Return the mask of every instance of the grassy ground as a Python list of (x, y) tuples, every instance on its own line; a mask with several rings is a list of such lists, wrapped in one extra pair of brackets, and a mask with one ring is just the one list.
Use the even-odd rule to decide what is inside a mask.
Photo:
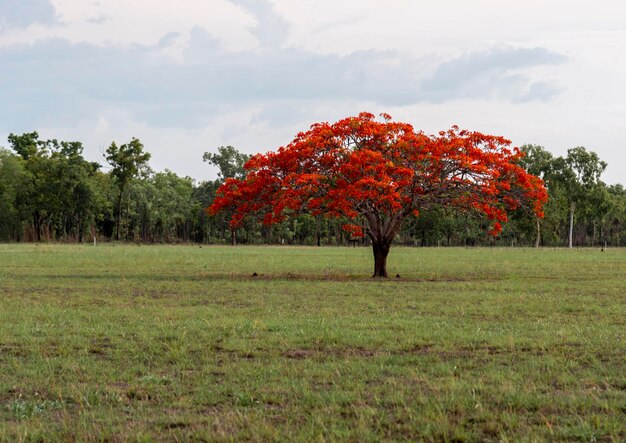
[(545, 440), (626, 441), (626, 250), (391, 249), (389, 272), (403, 277), (380, 282), (369, 279), (373, 264), (370, 249), (254, 247), (0, 245), (0, 440), (4, 441), (301, 440), (541, 441)]

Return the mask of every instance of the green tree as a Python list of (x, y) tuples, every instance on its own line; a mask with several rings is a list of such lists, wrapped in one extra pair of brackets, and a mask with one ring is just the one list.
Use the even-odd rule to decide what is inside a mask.
[(591, 151), (587, 151), (584, 147), (577, 147), (569, 149), (565, 158), (559, 157), (553, 163), (555, 167), (554, 172), (555, 179), (564, 187), (569, 203), (569, 216), (568, 247), (573, 248), (573, 240), (574, 220), (577, 207), (585, 203), (596, 186), (600, 184), (600, 177), (607, 165), (604, 161), (601, 161), (596, 153)]
[(93, 218), (93, 228), (91, 234), (95, 236), (102, 235), (109, 238), (113, 237), (116, 217), (115, 204), (118, 194), (117, 187), (109, 173), (105, 173), (97, 170), (90, 179), (90, 185), (93, 192), (93, 205), (94, 209)]
[(217, 148), (219, 153), (213, 153), (205, 152), (203, 156), (203, 160), (219, 168), (218, 178), (221, 182), (228, 178), (233, 178), (242, 179), (245, 175), (244, 164), (250, 159), (250, 155), (241, 153), (235, 148), (231, 146), (221, 146)]
[(132, 138), (131, 142), (119, 146), (114, 142), (107, 148), (105, 157), (111, 168), (111, 175), (114, 179), (118, 187), (116, 227), (116, 233), (115, 238), (119, 241), (120, 227), (123, 208), (123, 198), (126, 190), (131, 181), (140, 175), (149, 172), (148, 163), (151, 157), (150, 153), (144, 152), (144, 145), (136, 138)]
[(75, 235), (81, 243), (87, 227), (94, 223), (94, 213), (97, 212), (94, 185), (91, 179), (96, 172), (100, 168), (99, 164), (87, 161), (82, 157), (83, 145), (79, 142), (59, 142), (54, 140), (48, 142), (51, 146), (51, 153), (50, 158), (54, 166), (55, 172), (54, 182), (60, 191), (57, 199), (58, 205), (56, 212), (61, 219), (63, 235)]
[(607, 215), (605, 231), (610, 242), (617, 246), (622, 246), (623, 231), (626, 226), (626, 190), (623, 185), (619, 184), (608, 186), (607, 190), (610, 202), (610, 208)]
[(150, 180), (154, 190), (152, 205), (153, 220), (157, 235), (166, 241), (170, 241), (175, 238), (188, 241), (191, 235), (191, 221), (193, 217), (193, 179), (186, 177), (180, 177), (176, 174), (166, 169), (166, 171), (155, 174)]
[(603, 228), (604, 222), (611, 209), (612, 200), (607, 187), (605, 183), (599, 181), (596, 185), (592, 187), (586, 195), (584, 202), (585, 203), (582, 209), (583, 217), (587, 222), (587, 226), (591, 228), (592, 238), (591, 245), (603, 244), (605, 239), (605, 232)]
[(24, 166), (24, 160), (19, 156), (15, 155), (6, 149), (0, 148), (0, 239), (5, 240), (20, 240), (22, 232), (23, 216), (20, 210), (20, 200), (27, 200), (23, 195), (28, 186), (30, 180), (30, 176)]
[(224, 216), (220, 219), (217, 217), (209, 217), (206, 213), (205, 208), (209, 206), (215, 198), (216, 191), (221, 184), (219, 180), (211, 180), (201, 182), (195, 187), (193, 192), (194, 208), (194, 237), (197, 242), (210, 242), (217, 241), (223, 237), (223, 234), (229, 230), (228, 221)]
[(84, 231), (91, 220), (94, 209), (93, 190), (89, 178), (100, 168), (98, 164), (86, 161), (82, 156), (83, 150), (82, 143), (74, 141), (40, 140), (37, 131), (20, 135), (11, 134), (8, 139), (12, 149), (21, 157), (24, 169), (28, 174), (29, 180), (22, 184), (19, 197), (16, 202), (18, 211), (22, 214), (29, 213), (36, 240), (40, 241), (44, 230), (47, 238), (66, 237), (76, 235), (81, 241)]
[(41, 145), (45, 143), (40, 141), (38, 132), (33, 132), (20, 135), (18, 135), (11, 133), (8, 138), (11, 148), (20, 156), (25, 160), (27, 160), (31, 157), (38, 154), (40, 151)]

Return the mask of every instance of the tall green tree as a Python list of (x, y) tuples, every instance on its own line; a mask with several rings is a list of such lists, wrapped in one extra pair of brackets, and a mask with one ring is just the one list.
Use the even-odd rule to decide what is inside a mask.
[(39, 140), (39, 134), (36, 132), (26, 133), (19, 135), (11, 133), (8, 138), (11, 148), (20, 156), (25, 160), (27, 160), (31, 157), (40, 153), (41, 146), (46, 143)]
[(21, 213), (29, 213), (36, 240), (40, 241), (44, 230), (47, 238), (54, 238), (75, 236), (81, 241), (84, 232), (92, 217), (94, 209), (93, 188), (90, 183), (90, 179), (100, 166), (96, 163), (88, 162), (83, 157), (83, 144), (76, 141), (40, 140), (37, 131), (20, 135), (10, 134), (9, 139), (10, 146), (22, 159), (24, 168), (30, 178), (21, 189), (22, 198), (18, 199), (18, 208)]
[(599, 159), (598, 155), (594, 152), (588, 151), (583, 147), (576, 147), (568, 150), (566, 158), (560, 157), (553, 162), (554, 166), (554, 174), (555, 178), (565, 189), (569, 204), (569, 216), (568, 247), (573, 248), (573, 240), (574, 220), (577, 207), (588, 201), (590, 195), (596, 187), (600, 185), (600, 177), (606, 168), (607, 164)]
[(118, 188), (116, 228), (116, 240), (120, 239), (120, 229), (123, 206), (123, 199), (126, 189), (133, 179), (149, 171), (148, 163), (151, 157), (150, 153), (144, 151), (144, 145), (136, 138), (132, 138), (130, 142), (119, 146), (114, 142), (107, 148), (105, 159), (112, 168), (110, 173), (117, 184)]
[(622, 246), (623, 231), (626, 227), (626, 188), (620, 184), (616, 184), (608, 187), (607, 189), (610, 201), (610, 208), (606, 218), (605, 219), (607, 224), (605, 230), (607, 233), (607, 237), (611, 243), (617, 246)]
[(165, 239), (176, 238), (188, 241), (191, 236), (191, 224), (193, 205), (193, 180), (189, 177), (180, 177), (174, 173), (166, 169), (165, 171), (155, 174), (152, 181), (156, 190), (156, 196), (154, 208), (157, 213), (157, 222), (161, 225)]
[(226, 178), (233, 178), (242, 179), (245, 175), (244, 165), (249, 160), (251, 156), (240, 152), (235, 148), (231, 146), (221, 146), (217, 148), (218, 152), (216, 153), (205, 152), (203, 156), (203, 160), (215, 166), (219, 169), (218, 175), (218, 179), (223, 182)]
[(24, 166), (24, 161), (22, 157), (16, 155), (5, 149), (0, 148), (0, 239), (5, 240), (20, 240), (22, 232), (23, 214), (21, 211), (21, 201), (25, 201), (27, 197), (24, 194), (28, 187), (30, 180), (30, 176)]
[(118, 189), (110, 174), (100, 171), (96, 171), (90, 180), (94, 201), (93, 228), (91, 233), (95, 236), (99, 235), (108, 238), (112, 238), (114, 234), (116, 215), (116, 210), (115, 205), (118, 195)]
[(161, 241), (170, 242), (176, 240), (188, 241), (191, 236), (193, 213), (193, 180), (187, 176), (183, 178), (166, 169), (166, 170), (142, 179), (134, 180), (128, 189), (131, 202), (130, 225), (134, 239), (145, 241)]
[(54, 139), (45, 142), (46, 148), (49, 152), (49, 161), (54, 175), (49, 180), (58, 191), (55, 203), (56, 207), (52, 209), (57, 221), (57, 231), (64, 236), (75, 236), (81, 243), (87, 227), (94, 223), (94, 215), (97, 210), (93, 177), (100, 167), (99, 163), (89, 162), (83, 158), (83, 146), (81, 142), (58, 141)]

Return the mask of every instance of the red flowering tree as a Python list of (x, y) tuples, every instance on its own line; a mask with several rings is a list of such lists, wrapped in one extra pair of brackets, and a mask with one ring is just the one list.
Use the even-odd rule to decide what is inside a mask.
[(438, 206), (476, 212), (492, 220), (491, 234), (498, 235), (502, 223), (507, 221), (507, 212), (525, 206), (540, 216), (547, 194), (541, 179), (526, 172), (518, 163), (522, 155), (518, 149), (509, 150), (510, 141), (504, 138), (453, 128), (436, 136), (416, 132), (411, 125), (392, 121), (390, 116), (382, 114), (383, 121), (377, 121), (372, 114), (362, 113), (357, 117), (348, 117), (333, 124), (323, 123), (314, 124), (309, 131), (298, 134), (292, 142), (276, 151), (254, 156), (244, 165), (248, 175), (243, 179), (228, 179), (218, 191), (215, 201), (207, 210), (211, 215), (224, 210), (233, 211), (231, 226), (238, 227), (247, 216), (260, 217), (264, 224), (270, 225), (303, 212), (334, 217), (344, 217), (352, 222), (343, 228), (356, 236), (368, 235), (372, 243), (374, 256), (374, 277), (387, 277), (386, 261), (393, 240), (406, 217), (419, 216), (419, 211)]

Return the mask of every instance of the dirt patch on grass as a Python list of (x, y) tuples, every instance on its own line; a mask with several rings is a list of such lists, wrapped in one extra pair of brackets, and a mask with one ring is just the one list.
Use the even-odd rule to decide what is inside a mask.
[(309, 349), (294, 349), (283, 352), (283, 357), (290, 359), (301, 360), (305, 359), (310, 358), (317, 354), (317, 351)]
[(0, 358), (4, 356), (19, 357), (24, 357), (28, 355), (28, 352), (23, 345), (19, 344), (0, 344)]
[(210, 274), (198, 276), (199, 280), (255, 281), (308, 281), (331, 282), (362, 282), (385, 283), (428, 283), (432, 282), (437, 283), (453, 283), (473, 281), (496, 281), (497, 279), (478, 276), (445, 276), (425, 278), (404, 277), (374, 278), (369, 275), (358, 275), (327, 273), (323, 274), (309, 273), (283, 273), (267, 274), (256, 272), (246, 274), (237, 273), (223, 274)]
[(326, 348), (311, 348), (291, 349), (283, 352), (282, 355), (284, 358), (296, 360), (313, 359), (325, 359), (329, 357), (340, 358), (349, 358), (353, 357), (362, 358), (367, 358), (382, 355), (390, 355), (389, 351), (374, 349), (369, 349), (357, 346), (358, 347)]
[(227, 349), (223, 347), (220, 343), (216, 343), (210, 347), (211, 351), (227, 355), (232, 358), (232, 357), (250, 360), (257, 358), (257, 354), (249, 351), (245, 351), (233, 349)]
[(165, 423), (160, 426), (164, 429), (179, 429), (186, 428), (190, 427), (190, 424), (182, 421), (173, 421), (171, 422)]
[(288, 359), (298, 360), (311, 359), (323, 360), (329, 358), (370, 358), (380, 356), (400, 355), (419, 354), (423, 355), (431, 353), (431, 345), (421, 345), (416, 347), (405, 350), (396, 350), (370, 349), (363, 347), (359, 347), (323, 348), (313, 348), (291, 349), (283, 352), (282, 356)]
[(419, 354), (423, 355), (432, 353), (433, 351), (434, 345), (432, 344), (417, 344), (403, 352), (401, 351), (402, 354)]
[(513, 355), (524, 355), (541, 356), (546, 355), (547, 351), (541, 348), (525, 347), (513, 347), (489, 345), (465, 346), (454, 348), (441, 348), (431, 343), (424, 343), (401, 349), (375, 349), (356, 346), (320, 348), (300, 348), (285, 350), (281, 355), (285, 358), (293, 360), (315, 359), (320, 360), (331, 358), (370, 358), (382, 356), (433, 356), (447, 360), (474, 358), (486, 358), (494, 356)]
[(108, 354), (111, 350), (115, 348), (115, 346), (111, 340), (108, 337), (98, 338), (99, 339), (92, 340), (90, 347), (88, 349), (88, 353), (95, 356), (104, 356)]

